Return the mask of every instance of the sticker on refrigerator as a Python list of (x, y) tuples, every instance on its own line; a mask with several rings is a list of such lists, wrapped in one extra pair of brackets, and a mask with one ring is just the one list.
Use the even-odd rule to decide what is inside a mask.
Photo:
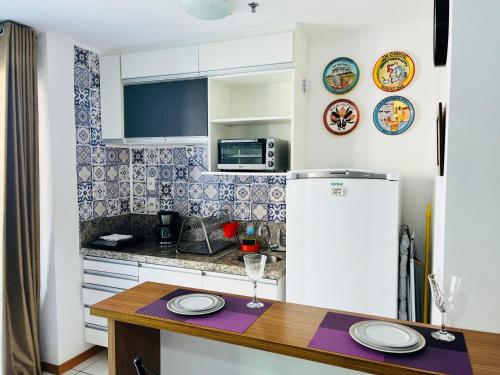
[(330, 184), (331, 190), (333, 196), (344, 196), (344, 187), (342, 182), (334, 182)]

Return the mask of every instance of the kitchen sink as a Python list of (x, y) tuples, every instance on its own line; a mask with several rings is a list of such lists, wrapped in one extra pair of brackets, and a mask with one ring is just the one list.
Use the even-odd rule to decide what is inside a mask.
[[(282, 259), (282, 258), (278, 256), (272, 255), (263, 254), (267, 256), (266, 263), (268, 264), (273, 263), (277, 263), (283, 260)], [(240, 262), (244, 262), (243, 255), (242, 255), (238, 257), (238, 259)]]

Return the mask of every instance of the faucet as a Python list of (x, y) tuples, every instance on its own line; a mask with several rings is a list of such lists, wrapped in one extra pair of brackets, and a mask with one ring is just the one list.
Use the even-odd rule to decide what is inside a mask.
[[(272, 244), (271, 241), (271, 235), (269, 225), (264, 223), (260, 225), (258, 232), (259, 233), (261, 237), (263, 237), (267, 239), (267, 254), (271, 256), (271, 250), (277, 249), (280, 246), (277, 244)], [(264, 235), (264, 231), (265, 229), (265, 233)]]

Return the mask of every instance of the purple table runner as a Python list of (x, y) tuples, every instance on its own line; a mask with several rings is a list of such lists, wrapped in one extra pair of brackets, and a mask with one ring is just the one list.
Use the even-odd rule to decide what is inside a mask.
[(339, 353), (371, 360), (385, 362), (425, 370), (457, 375), (466, 375), (473, 374), (464, 337), (461, 332), (453, 332), (456, 338), (454, 342), (448, 343), (438, 341), (431, 337), (432, 329), (408, 325), (422, 334), (426, 341), (426, 345), (421, 351), (407, 354), (395, 354), (379, 352), (362, 346), (350, 337), (349, 329), (353, 324), (368, 319), (338, 313), (328, 312), (322, 322), (308, 346), (310, 348)]
[(264, 307), (257, 309), (251, 309), (245, 306), (252, 299), (249, 297), (244, 299), (242, 298), (215, 293), (225, 299), (225, 306), (220, 310), (211, 314), (200, 316), (187, 316), (174, 313), (168, 310), (166, 306), (168, 301), (173, 298), (182, 295), (199, 292), (184, 289), (177, 289), (156, 301), (137, 310), (135, 313), (167, 319), (175, 320), (207, 327), (242, 333), (244, 333), (271, 305), (271, 303), (264, 302)]

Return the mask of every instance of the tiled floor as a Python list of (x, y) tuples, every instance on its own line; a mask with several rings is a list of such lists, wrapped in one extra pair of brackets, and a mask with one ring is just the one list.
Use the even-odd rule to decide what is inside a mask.
[[(71, 370), (62, 375), (73, 375), (77, 374), (84, 375), (108, 375), (107, 351), (103, 349), (100, 353), (76, 366)], [(44, 372), (43, 375), (50, 375)]]

